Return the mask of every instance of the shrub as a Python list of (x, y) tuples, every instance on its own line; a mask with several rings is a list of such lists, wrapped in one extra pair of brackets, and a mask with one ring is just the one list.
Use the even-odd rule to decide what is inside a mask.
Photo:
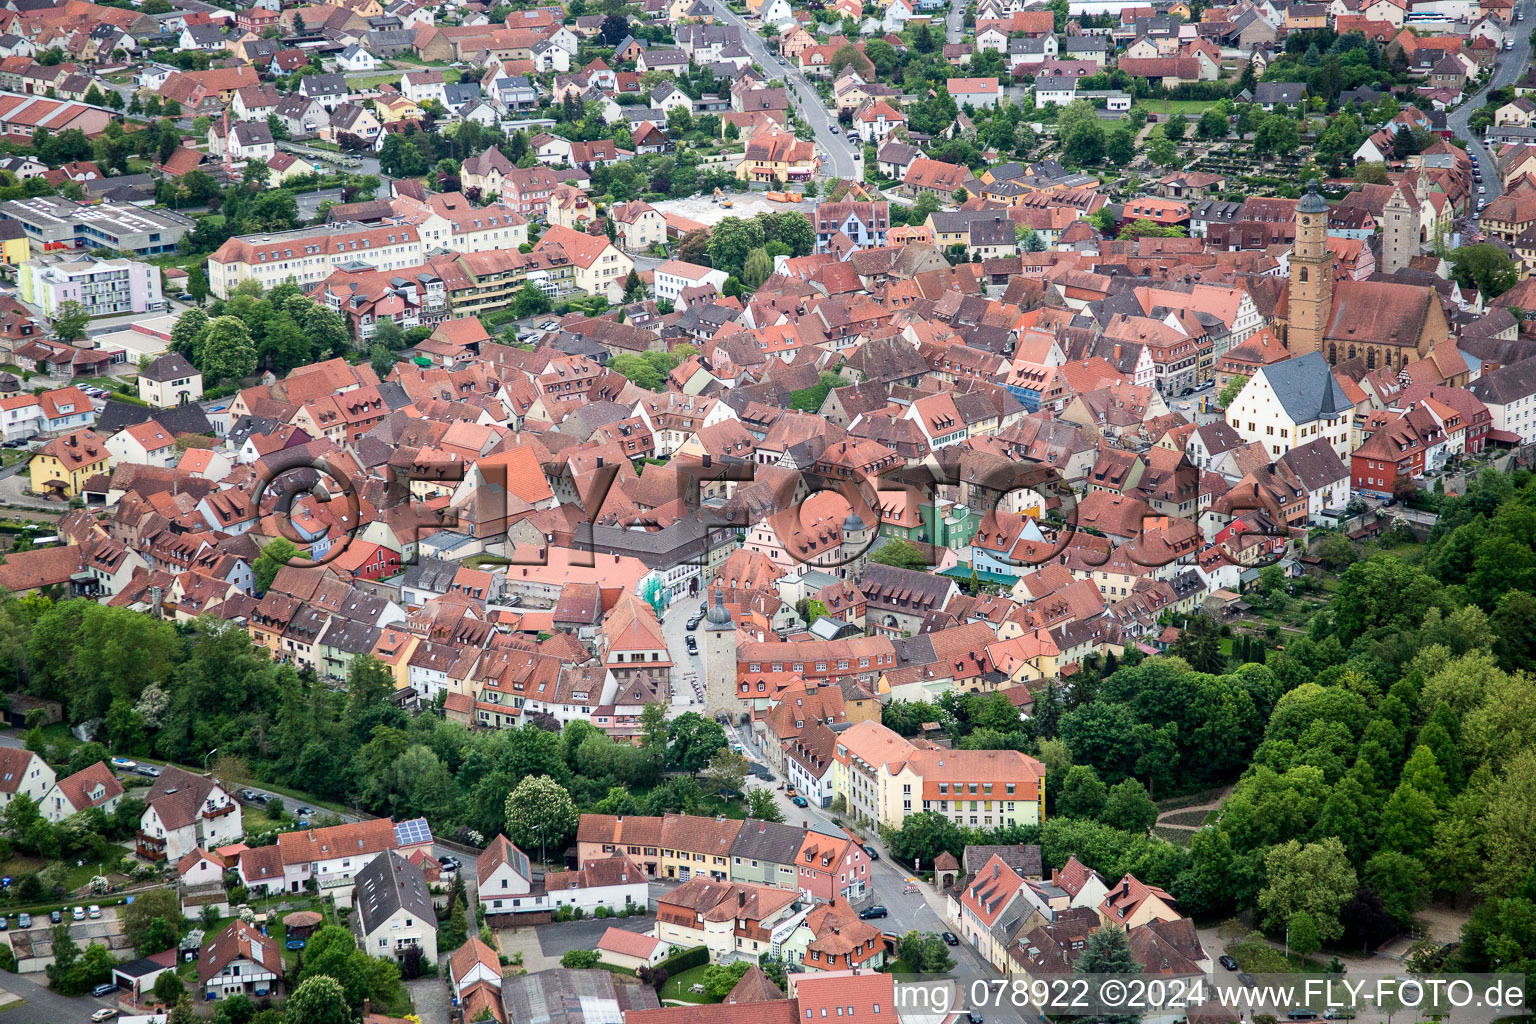
[(699, 946), (673, 954), (659, 963), (653, 970), (653, 974), (664, 970), (668, 976), (674, 976), (692, 968), (705, 965), (709, 962), (709, 952), (707, 946)]

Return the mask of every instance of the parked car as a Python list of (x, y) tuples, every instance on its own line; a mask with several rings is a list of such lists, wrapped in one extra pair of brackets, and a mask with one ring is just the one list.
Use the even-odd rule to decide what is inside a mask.
[(699, 652), (696, 638), (690, 634), (685, 640), (685, 645), (689, 654), (697, 656)]
[(874, 905), (860, 912), (859, 917), (866, 920), (873, 919), (882, 919), (888, 917), (888, 910), (882, 905)]
[(803, 808), (808, 806), (808, 802), (805, 797), (796, 795), (798, 796), (793, 797), (791, 802), (794, 806)]
[(118, 1016), (118, 1010), (108, 1007), (99, 1009), (93, 1013), (89, 1019), (96, 1024), (111, 1020)]
[(0, 932), (7, 931), (9, 927), (8, 919), (4, 916), (0, 916)]
[(439, 858), (439, 864), (445, 869), (451, 871), (457, 871), (461, 866), (461, 861), (456, 857), (449, 854)]
[(295, 815), (301, 818), (310, 816), (315, 813), (314, 809), (310, 807), (300, 805), (295, 811)]
[(62, 914), (60, 910), (54, 910), (49, 913), (50, 922), (56, 924), (62, 922)]
[(973, 1010), (967, 1012), (967, 1016), (968, 1024), (984, 1024), (983, 1017), (977, 1012)]
[(1296, 1007), (1289, 1011), (1286, 1016), (1287, 1019), (1293, 1021), (1312, 1021), (1318, 1019), (1318, 1014), (1314, 1011), (1305, 1007)]
[(954, 933), (947, 931), (941, 932), (941, 937), (946, 944), (952, 946), (959, 946), (959, 939)]
[(90, 905), (88, 908), (87, 914), (90, 919), (98, 919), (102, 917), (102, 912), (99, 905)]
[(1323, 1018), (1330, 1021), (1353, 1020), (1357, 1016), (1353, 1008), (1337, 1008), (1335, 1009), (1330, 1009), (1323, 1014)]
[(18, 926), (22, 929), (27, 929), (31, 927), (32, 921), (31, 916), (27, 913), (21, 913), (18, 917)]
[(92, 995), (99, 998), (110, 994), (118, 990), (118, 985), (114, 982), (108, 982), (96, 986), (92, 991)]
[(257, 802), (259, 795), (257, 791), (250, 789), (243, 789), (239, 791), (239, 799), (249, 802)]
[(695, 615), (687, 620), (686, 625), (686, 629), (691, 632), (696, 630), (701, 621), (701, 616)]
[(159, 778), (163, 771), (158, 766), (150, 765), (139, 765), (136, 770), (141, 775), (151, 778)]
[(77, 921), (86, 920), (86, 912), (85, 908), (78, 906), (71, 909), (72, 920)]
[(862, 848), (871, 861), (876, 861), (880, 860), (880, 856), (877, 850), (871, 845), (865, 844)]
[(1219, 964), (1227, 970), (1234, 971), (1238, 970), (1238, 963), (1231, 955), (1223, 955), (1219, 957)]

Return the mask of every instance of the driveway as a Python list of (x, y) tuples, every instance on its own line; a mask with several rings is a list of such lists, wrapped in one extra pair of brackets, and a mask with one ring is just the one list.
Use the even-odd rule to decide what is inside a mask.
[(445, 971), (444, 976), (416, 979), (405, 983), (415, 1009), (415, 1014), (423, 1024), (449, 1024), (451, 1004)]
[[(527, 926), (498, 929), (496, 935), (500, 953), (516, 963), (521, 953), (521, 965), (527, 972), (532, 973), (559, 966), (559, 956), (549, 957), (544, 954), (535, 928)], [(564, 927), (564, 925), (552, 925), (551, 927)]]

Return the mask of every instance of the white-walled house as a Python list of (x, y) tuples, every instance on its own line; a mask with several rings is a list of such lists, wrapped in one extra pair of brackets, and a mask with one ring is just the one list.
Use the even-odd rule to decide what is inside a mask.
[(19, 794), (25, 795), (34, 801), (41, 803), (55, 784), (55, 772), (39, 755), (32, 751), (15, 748), (0, 748), (0, 807), (7, 806)]
[(381, 854), (400, 848), (395, 826), (391, 819), (372, 819), (367, 821), (281, 833), (278, 840), (285, 890), (298, 893), (313, 878), (322, 891), (350, 889), (359, 873)]
[[(41, 802), (40, 811), (50, 822), (57, 823), (89, 807), (97, 807), (110, 816), (116, 808), (124, 792), (123, 787), (104, 762), (98, 762), (82, 770), (53, 783)], [(50, 776), (53, 770), (47, 769)]]
[(504, 836), (498, 835), (477, 858), (477, 896), (487, 915), (515, 914), (546, 910), (549, 906), (542, 892), (534, 893), (529, 862), (527, 855)]
[(461, 997), (468, 988), (483, 982), (499, 989), (503, 981), (498, 953), (476, 936), (471, 936), (467, 942), (448, 958), (448, 980), (455, 996)]
[(1315, 352), (1261, 367), (1236, 396), (1226, 411), (1225, 420), (1246, 442), (1260, 442), (1274, 459), (1315, 440), (1325, 439), (1341, 459), (1349, 459), (1353, 407), (1344, 394), (1323, 354)]
[(203, 392), (203, 375), (180, 353), (171, 352), (154, 359), (140, 371), (137, 379), (139, 397), (154, 406), (164, 408), (201, 399)]
[(182, 885), (190, 887), (223, 883), (224, 864), (218, 857), (201, 848), (197, 848), (184, 856), (177, 864), (177, 872)]
[(437, 920), (426, 878), (420, 866), (390, 851), (373, 859), (356, 877), (356, 904), (359, 914), (358, 924), (363, 949), (371, 956), (402, 958), (410, 948), (419, 949), (425, 962), (435, 963), (437, 959)]
[(121, 464), (148, 465), (166, 468), (173, 466), (179, 461), (181, 453), (177, 450), (174, 434), (153, 420), (147, 421), (122, 428), (107, 439), (106, 446), (111, 458), (111, 464), (114, 468)]
[(137, 852), (146, 859), (178, 862), (188, 853), (200, 846), (211, 849), (232, 843), (243, 836), (241, 806), (212, 778), (167, 766), (148, 793), (136, 840)]
[(544, 884), (550, 908), (577, 907), (590, 916), (601, 906), (613, 911), (633, 906), (646, 907), (648, 895), (647, 879), (643, 870), (626, 856), (620, 853), (608, 858), (586, 862), (579, 871), (547, 873)]
[(654, 275), (653, 293), (656, 299), (675, 303), (683, 289), (711, 283), (718, 290), (722, 289), (729, 276), (723, 271), (673, 259), (667, 261), (656, 268)]
[(283, 981), (284, 965), (281, 951), (277, 943), (254, 926), (236, 919), (204, 943), (196, 967), (199, 984), (207, 1001), (238, 994), (259, 998), (277, 993)]

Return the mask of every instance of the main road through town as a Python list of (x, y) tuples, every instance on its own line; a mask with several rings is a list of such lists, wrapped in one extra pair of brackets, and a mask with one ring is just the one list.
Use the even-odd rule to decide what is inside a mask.
[(823, 103), (815, 88), (803, 73), (792, 67), (781, 65), (778, 56), (770, 50), (762, 36), (722, 3), (715, 3), (714, 12), (723, 23), (736, 27), (750, 56), (771, 75), (784, 79), (801, 116), (813, 129), (817, 146), (824, 155), (823, 164), (835, 177), (856, 180), (862, 179), (862, 149), (857, 142), (850, 142), (844, 135), (831, 131), (837, 120)]
[[(1489, 203), (1503, 192), (1494, 160), (1478, 135), (1468, 130), (1468, 123), (1472, 114), (1484, 105), (1486, 92), (1512, 84), (1523, 74), (1531, 60), (1531, 38), (1525, 22), (1517, 20), (1510, 25), (1515, 37), (1513, 49), (1498, 52), (1494, 72), (1487, 86), (1469, 98), (1448, 116), (1447, 123), (1454, 135), (1468, 141), (1467, 151), (1476, 158), (1483, 173), (1485, 193), (1475, 197)], [(1518, 0), (1514, 9), (1515, 15), (1528, 14), (1536, 7), (1534, 0)]]

